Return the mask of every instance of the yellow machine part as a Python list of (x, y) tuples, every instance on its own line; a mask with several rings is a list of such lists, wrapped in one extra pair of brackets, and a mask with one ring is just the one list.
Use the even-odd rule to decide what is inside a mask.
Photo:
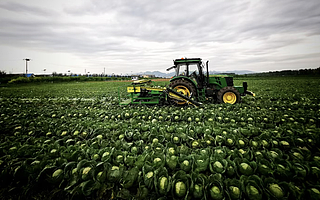
[(140, 87), (136, 87), (130, 86), (131, 87), (127, 87), (127, 92), (129, 93), (140, 92), (141, 91)]
[(170, 92), (168, 96), (173, 99), (180, 101), (180, 103), (177, 103), (181, 105), (185, 104), (189, 104), (193, 105), (197, 107), (196, 105), (195, 105), (191, 102), (178, 96), (173, 93)]
[(146, 80), (139, 80), (133, 81), (133, 84), (140, 84), (151, 83), (151, 80), (150, 80), (144, 79)]
[(223, 95), (223, 99), (224, 103), (234, 104), (237, 100), (237, 97), (235, 93), (231, 92), (227, 92)]
[(165, 88), (158, 88), (146, 87), (136, 86), (138, 87), (130, 86), (128, 87), (127, 88), (127, 92), (130, 93), (136, 93), (134, 92), (138, 93), (142, 91), (140, 90), (143, 89), (151, 91), (151, 90), (156, 91), (163, 91), (167, 89)]

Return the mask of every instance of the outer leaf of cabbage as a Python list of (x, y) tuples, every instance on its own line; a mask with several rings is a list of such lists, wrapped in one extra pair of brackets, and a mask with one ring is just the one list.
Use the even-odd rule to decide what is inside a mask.
[(137, 167), (135, 167), (131, 169), (130, 170), (125, 172), (123, 176), (123, 180), (122, 184), (124, 188), (129, 188), (134, 184), (138, 177), (139, 171)]
[(147, 198), (149, 191), (145, 186), (141, 186), (138, 188), (137, 195), (137, 199), (141, 199), (142, 200)]
[(320, 199), (320, 189), (315, 187), (313, 187), (309, 189), (308, 188), (309, 198), (313, 200), (313, 199), (316, 200)]
[(209, 164), (209, 157), (205, 156), (194, 156), (195, 162), (194, 164), (195, 168), (196, 171), (201, 172), (207, 170), (207, 168)]
[(245, 193), (248, 199), (253, 200), (259, 200), (263, 198), (263, 190), (261, 189), (262, 187), (262, 183), (261, 179), (257, 176), (255, 175), (251, 175), (253, 176), (242, 176), (240, 177), (240, 181), (242, 182), (245, 189)]
[(203, 198), (205, 191), (204, 191), (207, 184), (207, 176), (203, 174), (200, 174), (196, 172), (192, 172), (191, 177), (192, 180), (191, 183), (190, 191), (193, 197), (195, 198), (199, 198), (199, 199)]
[(172, 155), (173, 156), (168, 156), (166, 159), (166, 163), (170, 169), (174, 170), (176, 167), (178, 162), (178, 158), (176, 156)]
[(80, 185), (82, 193), (86, 196), (87, 196), (91, 195), (94, 191), (96, 189), (99, 187), (99, 183), (92, 180), (87, 180), (89, 181), (82, 182)]
[(208, 182), (206, 186), (206, 188), (209, 195), (210, 193), (211, 198), (214, 199), (219, 200), (224, 198), (224, 191), (222, 179), (222, 175), (218, 173), (214, 173), (216, 174), (211, 174), (208, 178)]
[(227, 195), (228, 195), (230, 199), (236, 200), (241, 199), (242, 195), (242, 185), (239, 179), (231, 179), (227, 178), (226, 180), (225, 178), (225, 185), (224, 183), (226, 190), (225, 188)]
[(56, 169), (52, 175), (52, 181), (57, 183), (62, 181), (63, 177), (64, 177), (63, 170), (61, 169), (57, 169), (57, 171)]
[(122, 172), (122, 168), (121, 168), (117, 166), (113, 166), (108, 170), (108, 174), (107, 177), (110, 182), (116, 182), (121, 178)]
[(146, 186), (150, 189), (152, 189), (154, 186), (154, 172), (152, 167), (151, 167), (148, 163), (144, 165), (142, 169), (143, 175), (143, 181)]
[(186, 171), (178, 170), (172, 177), (172, 187), (171, 192), (172, 190), (172, 194), (176, 199), (176, 197), (181, 198), (187, 198), (189, 193), (190, 181), (190, 175), (185, 172)]

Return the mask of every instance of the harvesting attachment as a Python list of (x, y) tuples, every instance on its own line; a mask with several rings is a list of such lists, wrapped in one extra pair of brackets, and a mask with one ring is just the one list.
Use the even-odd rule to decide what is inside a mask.
[[(174, 65), (166, 70), (168, 71), (174, 69), (175, 71), (175, 76), (170, 79), (170, 83), (168, 87), (158, 87), (150, 80), (139, 80), (135, 81), (129, 86), (127, 88), (129, 99), (125, 100), (121, 102), (120, 91), (119, 92), (119, 99), (120, 105), (137, 104), (172, 104), (180, 106), (183, 105), (189, 105), (200, 106), (202, 102), (208, 101), (211, 102), (235, 104), (241, 102), (241, 97), (248, 95), (256, 96), (253, 92), (247, 90), (248, 87), (247, 82), (243, 82), (241, 86), (234, 86), (233, 81), (233, 77), (228, 75), (209, 75), (208, 61), (204, 64), (200, 58), (183, 58), (174, 60)], [(206, 74), (204, 71), (206, 66)]]
[[(128, 86), (127, 87), (127, 91), (129, 98), (119, 103), (120, 105), (137, 104), (163, 104), (172, 102), (172, 100), (183, 102), (186, 104), (190, 104), (195, 106), (199, 106), (202, 104), (200, 103), (189, 98), (189, 97), (167, 87), (158, 87), (150, 80), (139, 80), (137, 81), (132, 82), (132, 85)], [(120, 91), (120, 87), (118, 91), (119, 95), (119, 101), (121, 101)]]

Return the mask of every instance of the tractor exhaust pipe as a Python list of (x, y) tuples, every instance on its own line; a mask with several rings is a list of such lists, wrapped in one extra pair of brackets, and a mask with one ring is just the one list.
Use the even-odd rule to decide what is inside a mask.
[(208, 85), (209, 83), (209, 71), (208, 62), (210, 61), (206, 61), (206, 65), (207, 75), (207, 81), (206, 81)]
[(244, 93), (242, 94), (247, 95), (248, 94), (249, 95), (254, 96), (256, 95), (252, 92), (247, 90), (248, 86), (247, 82), (243, 82)]
[(248, 88), (247, 82), (243, 82), (244, 91), (247, 91), (247, 86)]

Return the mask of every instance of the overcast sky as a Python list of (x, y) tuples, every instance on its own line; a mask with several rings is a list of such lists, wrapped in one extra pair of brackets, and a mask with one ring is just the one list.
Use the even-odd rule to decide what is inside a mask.
[(65, 73), (69, 70), (74, 73), (103, 73), (127, 74), (156, 70), (164, 72), (166, 68), (172, 66), (172, 59), (184, 57), (200, 57), (204, 60), (210, 60), (210, 69), (218, 71), (238, 70), (267, 71), (290, 69), (316, 68), (320, 66), (320, 0), (254, 0), (250, 1), (244, 0), (231, 1), (225, 0), (202, 1), (198, 0), (156, 0), (57, 0), (52, 1), (38, 0), (0, 0), (0, 69), (8, 72), (25, 72), (25, 63), (24, 58), (30, 58), (29, 67), (30, 72), (38, 73), (44, 71)]

